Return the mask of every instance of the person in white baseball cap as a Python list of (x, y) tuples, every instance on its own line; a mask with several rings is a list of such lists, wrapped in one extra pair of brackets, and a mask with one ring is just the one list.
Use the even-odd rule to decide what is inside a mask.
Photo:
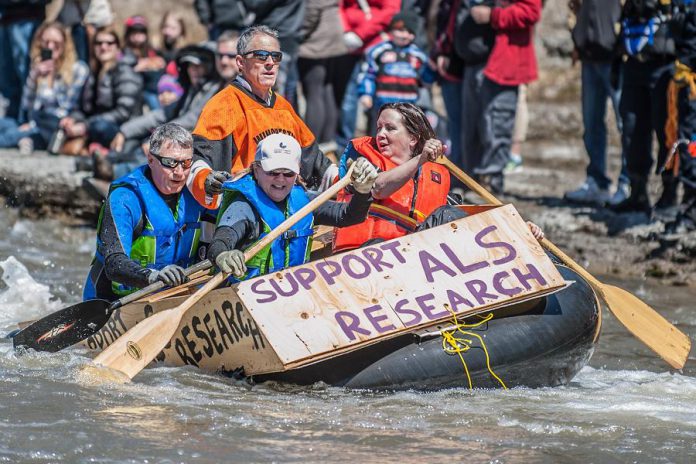
[(364, 158), (357, 158), (350, 186), (353, 193), (349, 202), (326, 202), (316, 209), (247, 263), (244, 260), (243, 250), (252, 245), (309, 202), (310, 198), (305, 189), (297, 183), (300, 168), (301, 146), (295, 138), (282, 132), (268, 136), (258, 143), (250, 173), (235, 181), (228, 181), (223, 184), (223, 198), (218, 217), (218, 224), (207, 256), (221, 270), (232, 275), (231, 282), (273, 272), (304, 263), (309, 255), (313, 225), (327, 225), (335, 227), (344, 227), (357, 224), (364, 221), (372, 201), (371, 191), (378, 174), (377, 168)]

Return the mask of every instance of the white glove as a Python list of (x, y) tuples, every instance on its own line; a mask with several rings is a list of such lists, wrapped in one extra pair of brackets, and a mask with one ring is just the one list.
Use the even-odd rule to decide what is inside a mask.
[(363, 41), (358, 35), (353, 32), (345, 32), (343, 35), (343, 39), (344, 43), (349, 51), (351, 52), (360, 48), (363, 46)]
[(370, 193), (378, 175), (377, 168), (364, 157), (359, 157), (355, 162), (355, 166), (352, 172), (352, 180), (351, 184), (356, 192), (363, 194)]
[(236, 250), (226, 251), (219, 254), (216, 259), (216, 264), (221, 271), (225, 273), (234, 275), (236, 277), (241, 277), (246, 273), (247, 269), (243, 252)]
[(171, 264), (158, 271), (154, 269), (148, 276), (148, 283), (151, 284), (157, 281), (162, 281), (166, 285), (170, 287), (176, 287), (188, 281), (188, 277), (186, 276), (185, 271), (182, 267), (172, 264)]

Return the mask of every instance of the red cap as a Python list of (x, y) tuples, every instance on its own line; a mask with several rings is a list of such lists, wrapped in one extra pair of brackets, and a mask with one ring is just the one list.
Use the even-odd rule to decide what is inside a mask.
[(136, 29), (147, 30), (148, 26), (147, 19), (143, 16), (139, 15), (135, 15), (130, 17), (126, 19), (125, 24), (127, 29)]

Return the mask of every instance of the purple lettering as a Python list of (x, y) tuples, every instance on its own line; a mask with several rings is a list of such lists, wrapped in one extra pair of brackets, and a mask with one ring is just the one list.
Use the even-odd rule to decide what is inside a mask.
[(436, 313), (433, 312), (435, 306), (427, 303), (427, 301), (435, 299), (433, 294), (427, 294), (415, 298), (416, 302), (419, 306), (424, 314), (428, 319), (433, 320), (441, 318), (449, 315), (449, 311), (444, 311)]
[(280, 285), (279, 279), (270, 279), (270, 284), (273, 289), (279, 296), (288, 297), (295, 295), (299, 289), (298, 283), (292, 274), (287, 271), (284, 275), (285, 279), (281, 279), (287, 281), (289, 285), (289, 289), (287, 290), (282, 289)]
[(455, 312), (459, 312), (459, 306), (463, 304), (471, 308), (475, 307), (472, 302), (458, 293), (452, 290), (447, 290), (447, 294), (450, 305)]
[(433, 274), (437, 271), (443, 271), (452, 277), (456, 275), (455, 271), (446, 266), (443, 262), (440, 261), (425, 250), (421, 250), (419, 253), (419, 257), (421, 265), (426, 277), (426, 280), (431, 283), (434, 282)]
[(502, 248), (507, 250), (507, 255), (503, 257), (493, 261), (493, 264), (500, 265), (511, 261), (515, 259), (517, 255), (515, 248), (512, 245), (505, 242), (492, 242), (488, 243), (483, 241), (483, 237), (488, 234), (497, 230), (497, 226), (491, 225), (480, 231), (475, 237), (476, 243), (483, 248), (489, 249), (496, 248)]
[[(339, 264), (335, 262), (327, 260), (322, 261), (324, 262), (319, 262), (316, 266), (317, 270), (329, 286), (332, 285), (336, 282), (334, 278), (341, 274), (342, 270)], [(326, 268), (332, 268), (332, 271), (327, 271)]]
[(395, 312), (401, 315), (411, 316), (413, 319), (406, 321), (405, 322), (402, 318), (402, 322), (405, 326), (410, 327), (421, 323), (422, 317), (420, 313), (414, 310), (403, 307), (410, 302), (406, 299), (402, 299), (397, 302), (394, 307)]
[(378, 315), (374, 315), (374, 313), (383, 309), (381, 305), (375, 305), (364, 309), (363, 311), (365, 315), (372, 325), (379, 333), (383, 333), (391, 330), (395, 330), (397, 328), (392, 324), (390, 322), (388, 326), (383, 326), (379, 323), (382, 321), (389, 320), (388, 316), (384, 314)]
[[(336, 320), (346, 336), (352, 341), (356, 339), (355, 333), (362, 334), (368, 336), (371, 334), (368, 330), (364, 329), (359, 326), (360, 322), (359, 318), (354, 314), (344, 311), (340, 311), (335, 314)], [(348, 322), (345, 320), (348, 319)]]
[(492, 300), (498, 299), (498, 296), (493, 294), (487, 293), (487, 287), (486, 283), (480, 280), (476, 279), (475, 280), (467, 281), (465, 284), (467, 288), (472, 295), (477, 301), (480, 306), (487, 302), (483, 298), (488, 298)]
[(531, 280), (536, 280), (541, 286), (547, 285), (547, 282), (537, 268), (532, 264), (527, 264), (528, 273), (524, 274), (519, 270), (515, 268), (511, 269), (513, 273), (520, 282), (525, 288), (527, 290), (531, 290), (531, 285), (527, 282)]
[(441, 243), (440, 246), (443, 251), (447, 257), (457, 268), (460, 272), (462, 274), (470, 273), (489, 266), (489, 264), (486, 260), (467, 265), (464, 265), (449, 246), (445, 243)]
[(406, 261), (402, 254), (397, 248), (401, 245), (400, 241), (396, 240), (379, 245), (381, 249), (387, 251), (391, 251), (392, 253), (399, 263), (404, 264)]
[(262, 278), (255, 281), (251, 286), (251, 291), (259, 295), (268, 295), (268, 298), (262, 299), (257, 299), (256, 302), (259, 303), (266, 303), (271, 302), (276, 300), (277, 298), (276, 294), (271, 291), (259, 289), (261, 285), (267, 282), (266, 278)]
[[(358, 256), (351, 254), (346, 254), (342, 257), (341, 263), (345, 271), (348, 275), (354, 279), (361, 279), (367, 277), (371, 273), (371, 269), (367, 263), (363, 259)], [(350, 264), (351, 261), (355, 261), (359, 263), (363, 268), (362, 272), (360, 273), (353, 271)]]
[(311, 289), (310, 283), (316, 279), (316, 274), (313, 269), (309, 268), (300, 268), (294, 271), (294, 275), (298, 282), (303, 287), (307, 290)]
[(503, 280), (508, 277), (509, 277), (509, 273), (506, 271), (502, 271), (497, 273), (493, 276), (493, 286), (498, 293), (509, 296), (513, 296), (518, 294), (522, 292), (522, 289), (519, 287), (515, 287), (507, 288), (503, 286)]
[(382, 250), (373, 247), (369, 247), (362, 250), (363, 255), (375, 269), (378, 272), (382, 272), (382, 266), (389, 269), (393, 268), (393, 265), (390, 263), (382, 260), (384, 254)]

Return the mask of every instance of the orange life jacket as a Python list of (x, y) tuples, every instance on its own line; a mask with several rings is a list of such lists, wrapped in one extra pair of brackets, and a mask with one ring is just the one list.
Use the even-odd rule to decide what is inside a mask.
[[(386, 240), (403, 236), (414, 231), (418, 225), (437, 208), (446, 204), (450, 185), (449, 171), (442, 165), (426, 161), (421, 167), (416, 178), (408, 181), (388, 198), (373, 201), (367, 217), (363, 223), (335, 230), (333, 247), (335, 252), (359, 247), (368, 240), (375, 238), (382, 238)], [(352, 148), (384, 172), (397, 166), (394, 162), (380, 154), (375, 147), (374, 137), (362, 137), (351, 140)], [(349, 201), (350, 195), (344, 191), (339, 196), (339, 201)]]

